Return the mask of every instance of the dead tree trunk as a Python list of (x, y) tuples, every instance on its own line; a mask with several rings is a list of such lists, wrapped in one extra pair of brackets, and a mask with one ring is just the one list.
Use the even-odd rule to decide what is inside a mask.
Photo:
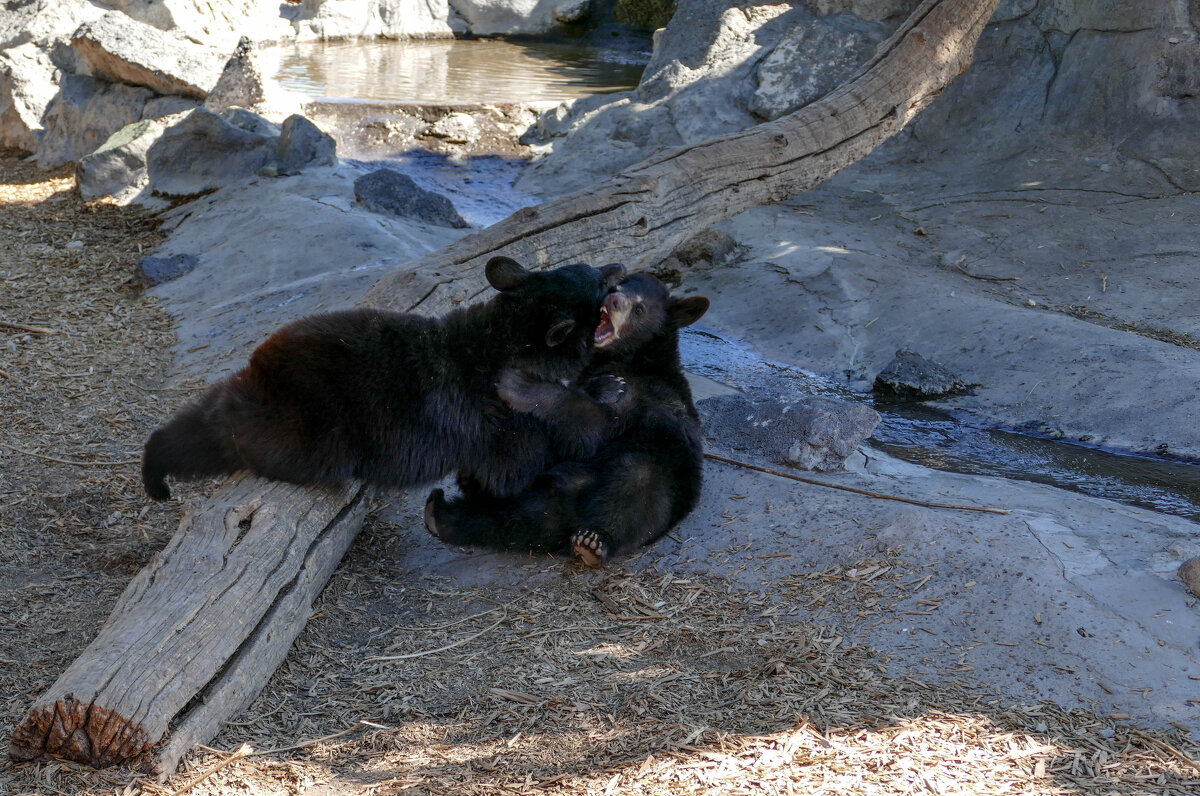
[[(308, 618), (311, 604), (360, 527), (366, 498), (359, 487), (317, 491), (242, 476), (223, 488), (210, 504), (184, 519), (169, 546), (131, 582), (99, 636), (38, 700), (13, 736), (9, 754), (18, 761), (53, 755), (96, 766), (118, 763), (146, 753), (151, 766), (169, 774), (186, 749), (215, 735), (220, 721), (240, 709), (261, 689)], [(781, 200), (816, 185), (862, 157), (899, 130), (969, 66), (973, 47), (999, 0), (926, 0), (856, 79), (789, 116), (740, 133), (654, 156), (588, 191), (528, 209), (386, 276), (359, 303), (435, 314), (484, 292), (481, 264), (498, 253), (545, 267), (573, 261), (621, 261), (635, 268), (656, 261), (699, 230), (752, 207)]]

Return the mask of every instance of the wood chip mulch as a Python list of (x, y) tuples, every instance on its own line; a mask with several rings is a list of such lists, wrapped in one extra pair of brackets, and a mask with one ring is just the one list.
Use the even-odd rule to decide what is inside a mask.
[[(794, 576), (751, 593), (720, 577), (661, 573), (650, 550), (637, 568), (625, 561), (602, 573), (550, 558), (530, 558), (518, 584), (464, 590), (436, 577), (404, 572), (397, 563), (420, 530), (417, 519), (401, 528), (372, 518), (317, 604), (317, 613), (261, 696), (165, 783), (122, 769), (97, 771), (60, 762), (0, 766), (0, 794), (479, 794), (1187, 794), (1200, 794), (1200, 748), (1186, 733), (1137, 727), (1124, 717), (1004, 699), (966, 681), (924, 682), (851, 640), (845, 623), (879, 621), (916, 581), (911, 565), (881, 554), (852, 567)], [(159, 239), (151, 216), (78, 200), (68, 171), (40, 172), (13, 157), (0, 157), (0, 323), (0, 560), (0, 739), (7, 738), (31, 702), (91, 639), (127, 580), (175, 530), (179, 505), (154, 506), (141, 493), (135, 461), (146, 435), (183, 397), (164, 390), (172, 335), (162, 309), (127, 284), (133, 263)]]

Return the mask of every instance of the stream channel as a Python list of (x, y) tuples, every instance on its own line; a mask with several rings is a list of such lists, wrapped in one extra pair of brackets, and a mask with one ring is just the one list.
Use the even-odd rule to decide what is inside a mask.
[[(1200, 521), (1200, 465), (1122, 454), (990, 427), (971, 418), (920, 406), (881, 403), (793, 365), (767, 361), (748, 346), (695, 326), (681, 333), (681, 356), (687, 370), (739, 389), (750, 397), (788, 399), (817, 395), (870, 403), (883, 416), (869, 443), (895, 457), (935, 469), (1032, 481)], [(649, 48), (606, 48), (584, 43), (512, 42), (495, 40), (414, 40), (296, 44), (266, 50), (275, 80), (281, 87), (310, 97), (347, 101), (458, 103), (557, 101), (634, 88), (649, 57)], [(513, 188), (523, 163), (490, 156), (456, 164), (441, 156), (414, 150), (388, 159), (421, 185), (449, 196), (470, 224), (479, 227), (495, 223), (521, 207), (538, 202)], [(379, 163), (355, 162), (363, 170), (377, 168)]]

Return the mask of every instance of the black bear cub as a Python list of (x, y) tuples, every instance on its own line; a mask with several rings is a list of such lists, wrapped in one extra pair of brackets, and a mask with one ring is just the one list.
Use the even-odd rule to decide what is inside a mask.
[(577, 378), (589, 362), (606, 292), (625, 274), (622, 266), (591, 267), (579, 263), (544, 272), (529, 272), (514, 260), (496, 256), (486, 264), (486, 280), (501, 293), (487, 302), (454, 310), (439, 319), (372, 309), (354, 309), (305, 317), (278, 330), (254, 351), (247, 367), (215, 386), (151, 434), (143, 455), (143, 481), (148, 495), (161, 501), (170, 497), (165, 476), (186, 479), (230, 473), (244, 468), (271, 479), (307, 484), (329, 484), (356, 478), (392, 489), (433, 481), (457, 471), (497, 496), (521, 492), (553, 462), (549, 427), (529, 414), (513, 411), (497, 396), (496, 385), (504, 371), (513, 367), (546, 380), (565, 383)]
[[(657, 540), (692, 510), (700, 494), (703, 459), (700, 422), (678, 354), (678, 329), (697, 321), (710, 306), (707, 297), (672, 298), (663, 284), (650, 274), (638, 273), (627, 277), (605, 298), (601, 323), (597, 329), (594, 360), (574, 387), (566, 387), (513, 368), (504, 373), (498, 388), (508, 406), (542, 420), (558, 433), (574, 432), (567, 440), (555, 439), (560, 461), (517, 497), (498, 496), (467, 482), (459, 499), (447, 500), (441, 489), (434, 489), (427, 501), (425, 514), (428, 531), (445, 542), (514, 550), (554, 551), (569, 546), (587, 565), (600, 566), (607, 557)], [(601, 444), (593, 456), (575, 457), (571, 449), (586, 450), (595, 440)]]

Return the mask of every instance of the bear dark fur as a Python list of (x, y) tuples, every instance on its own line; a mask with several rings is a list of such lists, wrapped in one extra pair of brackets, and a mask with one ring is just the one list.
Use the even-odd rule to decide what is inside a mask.
[(559, 449), (561, 462), (537, 478), (530, 489), (512, 499), (467, 486), (462, 496), (448, 501), (441, 489), (432, 491), (426, 505), (426, 524), (431, 533), (446, 542), (504, 549), (554, 551), (569, 546), (587, 563), (596, 567), (611, 555), (627, 551), (658, 539), (692, 510), (700, 494), (703, 459), (700, 422), (678, 355), (678, 329), (699, 320), (710, 304), (705, 297), (675, 298), (650, 274), (631, 274), (607, 297), (593, 361), (575, 387), (565, 387), (513, 369), (503, 373), (499, 393), (512, 408), (529, 413), (556, 428), (575, 429), (575, 441), (603, 440), (596, 454), (576, 461)]
[(589, 361), (603, 297), (625, 271), (619, 266), (570, 265), (544, 272), (530, 272), (509, 258), (495, 257), (486, 266), (487, 279), (500, 293), (487, 302), (458, 309), (439, 319), (372, 309), (356, 309), (308, 316), (278, 330), (254, 351), (247, 367), (211, 389), (150, 435), (143, 456), (143, 481), (148, 494), (159, 501), (169, 497), (165, 476), (187, 479), (229, 473), (244, 468), (271, 479), (307, 484), (328, 484), (355, 478), (394, 489), (433, 481), (457, 471), (497, 496), (522, 492), (553, 461), (550, 429), (530, 414), (513, 411), (498, 398), (496, 386), (502, 372), (513, 367), (559, 383), (575, 379)]

